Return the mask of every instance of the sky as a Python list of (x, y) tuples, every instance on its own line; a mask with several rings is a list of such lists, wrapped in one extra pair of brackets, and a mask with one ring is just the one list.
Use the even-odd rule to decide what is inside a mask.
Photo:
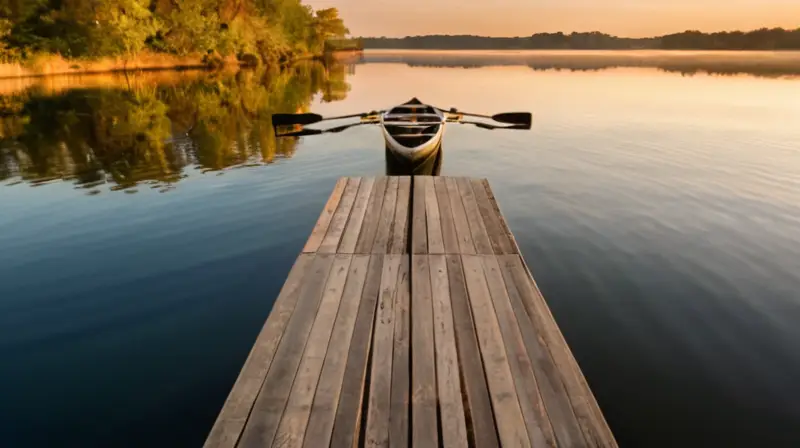
[(393, 0), (304, 0), (316, 9), (337, 7), (354, 36), (384, 36), (393, 37), (424, 34), (473, 34), (495, 36), (522, 36), (542, 32), (599, 31), (626, 37), (643, 37), (666, 34), (692, 29), (704, 31), (749, 30), (765, 27), (800, 28), (800, 0), (419, 0), (414, 2)]

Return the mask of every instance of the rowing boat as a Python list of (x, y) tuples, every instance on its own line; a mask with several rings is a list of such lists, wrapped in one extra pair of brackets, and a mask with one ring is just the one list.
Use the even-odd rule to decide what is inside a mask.
[[(376, 124), (381, 127), (386, 149), (387, 169), (392, 175), (411, 175), (438, 174), (441, 164), (441, 151), (446, 123), (470, 124), (488, 130), (502, 129), (513, 130), (527, 130), (531, 128), (532, 117), (530, 113), (524, 112), (501, 113), (491, 116), (461, 112), (454, 108), (447, 110), (424, 103), (415, 97), (405, 103), (380, 111), (326, 118), (313, 113), (297, 114), (274, 114), (272, 120), (277, 137), (299, 137), (341, 132), (352, 127), (371, 124)], [(305, 126), (325, 121), (351, 119), (360, 118), (359, 122), (322, 130), (307, 128)], [(488, 123), (484, 121), (467, 121), (464, 117), (471, 117), (494, 121), (502, 124)]]

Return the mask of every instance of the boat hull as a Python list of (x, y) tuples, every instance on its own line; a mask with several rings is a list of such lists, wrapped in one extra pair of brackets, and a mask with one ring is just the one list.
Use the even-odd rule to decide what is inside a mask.
[(411, 159), (394, 151), (387, 145), (385, 150), (386, 166), (386, 176), (437, 176), (440, 174), (444, 156), (441, 142), (424, 156)]

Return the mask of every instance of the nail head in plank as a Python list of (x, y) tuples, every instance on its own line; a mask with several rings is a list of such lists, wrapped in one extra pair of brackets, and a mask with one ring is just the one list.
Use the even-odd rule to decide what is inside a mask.
[(369, 201), (356, 248), (355, 252), (361, 254), (366, 254), (371, 253), (380, 220), (382, 208), (388, 180), (385, 176), (376, 179)]
[(457, 181), (459, 191), (463, 201), (470, 229), (477, 253), (483, 255), (490, 255), (494, 253), (492, 246), (490, 241), (469, 179), (465, 178), (458, 178)]
[(408, 253), (407, 244), (411, 186), (411, 178), (407, 176), (399, 177), (399, 183), (394, 221), (392, 234), (389, 253), (398, 254), (403, 254)]
[(360, 178), (349, 178), (348, 182), (336, 211), (334, 214), (324, 239), (318, 250), (319, 253), (336, 253), (354, 204), (361, 180)]
[(525, 423), (506, 354), (505, 348), (479, 256), (463, 255), (462, 260), (469, 298), (471, 304), (482, 355), (500, 438), (503, 445), (518, 447), (522, 446), (530, 447), (531, 443), (525, 429)]
[(441, 228), (443, 239), (445, 253), (450, 254), (455, 254), (459, 253), (459, 246), (458, 237), (456, 231), (448, 193), (445, 178), (439, 177), (434, 177), (434, 185), (436, 192), (441, 224)]
[(319, 381), (328, 347), (344, 289), (352, 257), (351, 255), (337, 255), (334, 260), (314, 322), (304, 350), (298, 371), (294, 379), (288, 401), (279, 425), (277, 434), (273, 445), (285, 448), (302, 446), (309, 418), (314, 397)]
[(333, 447), (352, 447), (358, 440), (360, 432), (361, 412), (365, 388), (365, 382), (367, 363), (371, 346), (373, 326), (375, 316), (377, 299), (379, 294), (383, 262), (383, 256), (371, 256), (366, 281), (348, 354), (346, 368), (330, 444)]
[(390, 426), (390, 447), (408, 447), (409, 402), (410, 392), (410, 307), (411, 303), (410, 260), (408, 256), (404, 256), (399, 270), (397, 292), (395, 297), (394, 310), (395, 321), (392, 372)]
[(304, 279), (311, 267), (315, 256), (311, 254), (301, 254), (289, 274), (268, 318), (261, 331), (204, 445), (207, 448), (231, 448), (236, 445), (261, 387), (271, 366), (276, 350), (291, 316), (296, 306)]
[(536, 377), (521, 334), (517, 320), (514, 314), (498, 262), (494, 255), (481, 256), (484, 272), (506, 350), (507, 357), (518, 395), (528, 434), (533, 446), (557, 446), (554, 433), (542, 399), (540, 395)]
[(243, 447), (268, 446), (272, 444), (282, 415), (308, 339), (314, 317), (318, 309), (325, 285), (334, 260), (333, 256), (318, 254), (315, 258), (308, 276), (304, 278), (305, 283), (301, 291), (296, 308), (291, 317), (275, 355), (272, 365), (262, 386), (244, 430), (239, 445)]
[(428, 250), (427, 231), (425, 196), (425, 183), (431, 178), (427, 176), (415, 176), (413, 179), (412, 208), (412, 232), (411, 236), (412, 240), (411, 249), (411, 254), (426, 254)]
[(521, 296), (515, 284), (512, 272), (513, 263), (509, 263), (510, 258), (515, 260), (516, 256), (504, 256), (498, 257), (507, 292), (522, 335), (537, 382), (540, 393), (555, 433), (559, 446), (580, 446), (586, 444), (579, 425), (563, 383), (548, 349), (544, 344), (544, 338), (539, 333), (540, 329), (534, 325), (526, 310)]
[(399, 181), (398, 177), (390, 177), (388, 181), (376, 234), (372, 250), (372, 254), (385, 254), (389, 253), (389, 244), (392, 233), (392, 227), (394, 223), (394, 218), (396, 209)]
[(329, 445), (345, 372), (348, 351), (352, 339), (357, 316), (363, 293), (370, 257), (365, 255), (356, 255), (351, 262), (344, 291), (317, 389), (314, 399), (304, 441), (304, 446), (311, 448), (321, 447)]
[(487, 191), (488, 184), (482, 179), (472, 179), (470, 181), (478, 206), (481, 215), (495, 254), (510, 254), (515, 252), (509, 236), (507, 232), (507, 228), (501, 224), (501, 218), (498, 211), (499, 209), (491, 204)]
[(453, 317), (457, 343), (458, 355), (462, 371), (462, 378), (466, 395), (466, 413), (469, 423), (468, 430), (476, 448), (482, 448), (498, 447), (497, 430), (495, 423), (476, 332), (465, 283), (461, 257), (457, 255), (448, 255), (446, 259)]
[(476, 254), (476, 251), (463, 202), (455, 179), (448, 177), (445, 181), (450, 202), (451, 211), (453, 215), (454, 225), (458, 239), (459, 253), (464, 254)]
[(460, 370), (457, 353), (447, 268), (447, 263), (444, 255), (429, 255), (433, 304), (435, 350), (436, 356), (436, 369), (443, 447), (467, 447), (468, 443), (460, 379)]
[(338, 250), (339, 253), (355, 253), (357, 243), (359, 238), (369, 202), (372, 194), (375, 182), (375, 178), (370, 177), (368, 178), (362, 178), (360, 183), (359, 190), (343, 235)]
[(509, 263), (511, 268), (511, 273), (529, 316), (537, 328), (541, 329), (540, 333), (560, 373), (574, 411), (588, 445), (604, 447), (617, 447), (616, 442), (583, 375), (553, 317), (544, 299), (520, 256), (516, 255), (504, 256), (504, 262)]
[(412, 318), (411, 328), (412, 332), (412, 444), (419, 447), (430, 446), (432, 441), (438, 441), (437, 414), (437, 402), (433, 322), (432, 295), (430, 281), (430, 270), (427, 256), (412, 255), (412, 304), (411, 308)]
[(304, 253), (309, 253), (316, 252), (321, 244), (327, 232), (328, 228), (346, 187), (348, 180), (347, 178), (340, 178), (337, 182), (335, 187), (326, 204), (303, 250)]
[(403, 255), (385, 255), (382, 275), (380, 292), (378, 300), (373, 338), (369, 401), (367, 414), (367, 425), (365, 435), (365, 447), (389, 447), (392, 369), (394, 336), (394, 302), (396, 291), (398, 274)]
[(428, 247), (428, 254), (444, 254), (445, 252), (440, 214), (440, 210), (435, 189), (435, 178), (431, 178), (426, 181), (424, 186), (425, 194), (420, 200), (424, 200), (426, 205), (426, 212)]

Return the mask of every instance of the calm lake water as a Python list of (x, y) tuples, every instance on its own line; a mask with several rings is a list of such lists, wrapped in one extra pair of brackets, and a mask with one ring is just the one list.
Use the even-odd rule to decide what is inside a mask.
[(208, 74), (191, 72), (0, 81), (0, 446), (200, 446), (212, 425), (291, 266), (338, 177), (384, 174), (384, 155), (379, 130), (366, 126), (338, 134), (276, 143), (269, 122), (270, 113), (310, 110), (326, 115), (360, 112), (397, 104), (415, 96), (439, 106), (485, 113), (525, 110), (535, 113), (532, 132), (489, 132), (471, 126), (447, 129), (443, 175), (487, 177), (534, 273), (620, 444), (627, 447), (800, 446), (800, 59), (795, 53), (734, 55), (604, 53), (590, 54), (368, 52), (362, 60), (342, 66), (301, 65), (283, 73)]

